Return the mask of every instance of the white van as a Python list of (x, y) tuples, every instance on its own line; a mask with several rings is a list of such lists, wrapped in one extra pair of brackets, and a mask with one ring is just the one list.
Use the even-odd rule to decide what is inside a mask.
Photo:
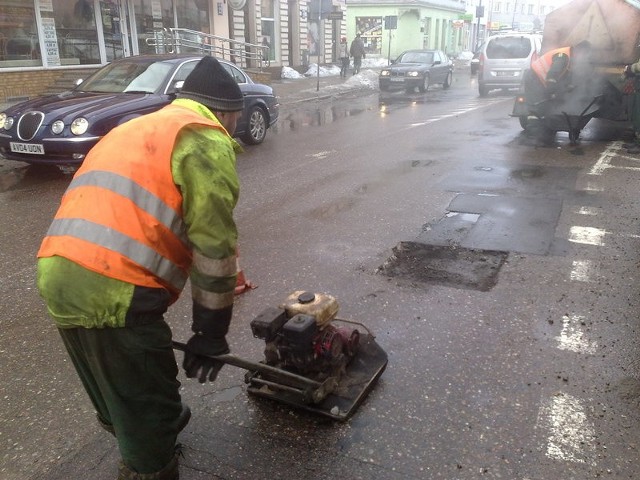
[(513, 32), (489, 37), (481, 47), (481, 52), (479, 56), (478, 79), (479, 96), (485, 96), (493, 89), (506, 89), (519, 88), (524, 70), (530, 68), (532, 57), (539, 55), (541, 50), (542, 36), (538, 34), (514, 33)]

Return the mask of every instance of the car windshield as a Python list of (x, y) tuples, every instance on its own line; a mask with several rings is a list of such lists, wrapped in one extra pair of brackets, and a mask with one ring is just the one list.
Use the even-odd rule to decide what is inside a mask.
[(434, 56), (432, 52), (407, 52), (402, 54), (398, 61), (400, 63), (417, 63), (432, 64)]
[(135, 62), (117, 62), (109, 65), (100, 70), (86, 81), (79, 85), (77, 89), (85, 92), (104, 93), (141, 92), (153, 93), (161, 86), (172, 67), (170, 64), (162, 62), (145, 63)]
[(497, 37), (489, 41), (486, 48), (486, 57), (490, 59), (518, 59), (527, 58), (529, 55), (532, 47), (530, 39), (527, 37), (510, 37)]

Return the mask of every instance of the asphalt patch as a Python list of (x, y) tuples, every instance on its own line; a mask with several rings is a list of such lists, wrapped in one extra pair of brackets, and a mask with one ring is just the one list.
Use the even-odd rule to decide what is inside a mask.
[(497, 282), (500, 269), (506, 259), (509, 252), (461, 248), (463, 247), (430, 245), (416, 242), (401, 242), (393, 249), (393, 253), (382, 266), (378, 269), (378, 273), (394, 278), (404, 279), (415, 283), (426, 284), (434, 284), (469, 290), (490, 291)]

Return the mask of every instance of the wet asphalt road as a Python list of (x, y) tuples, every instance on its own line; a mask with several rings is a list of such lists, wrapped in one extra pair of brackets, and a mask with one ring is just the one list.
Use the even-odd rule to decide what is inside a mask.
[[(340, 316), (367, 324), (389, 356), (389, 365), (374, 389), (350, 421), (339, 423), (247, 395), (241, 370), (226, 366), (215, 384), (202, 386), (181, 376), (183, 396), (194, 415), (179, 440), (185, 445), (181, 479), (478, 479), (540, 479), (637, 478), (640, 413), (638, 334), (639, 158), (627, 156), (618, 141), (629, 132), (601, 123), (589, 124), (578, 147), (571, 147), (563, 133), (549, 146), (523, 135), (517, 121), (509, 117), (510, 97), (498, 92), (480, 100), (467, 73), (458, 75), (450, 91), (435, 87), (425, 94), (346, 95), (285, 108), (277, 129), (262, 146), (250, 148), (237, 160), (243, 191), (237, 214), (243, 270), (258, 288), (239, 297), (229, 340), (236, 355), (260, 360), (264, 344), (251, 336), (248, 322), (265, 307), (277, 305), (296, 289), (335, 294), (340, 304)], [(9, 480), (114, 479), (118, 455), (112, 438), (97, 427), (91, 407), (34, 290), (34, 255), (69, 179), (53, 172), (2, 166), (2, 311), (2, 396), (0, 477)], [(177, 339), (186, 340), (191, 318), (187, 291), (167, 316)]]

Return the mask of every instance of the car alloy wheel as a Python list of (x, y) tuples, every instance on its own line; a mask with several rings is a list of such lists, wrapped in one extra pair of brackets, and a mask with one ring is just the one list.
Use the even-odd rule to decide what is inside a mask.
[(248, 118), (247, 132), (242, 135), (241, 138), (245, 143), (254, 145), (257, 144), (262, 143), (266, 135), (267, 124), (264, 112), (259, 106), (253, 106), (249, 113)]
[(451, 86), (452, 82), (452, 72), (448, 72), (448, 73), (445, 80), (443, 84), (443, 88), (446, 89), (447, 89)]

